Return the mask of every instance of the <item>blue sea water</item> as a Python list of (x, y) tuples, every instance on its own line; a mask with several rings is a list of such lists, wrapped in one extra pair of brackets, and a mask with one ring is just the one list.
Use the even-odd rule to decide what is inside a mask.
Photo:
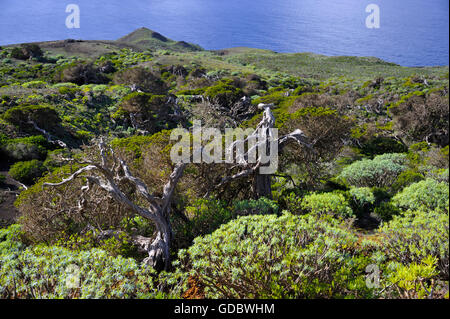
[[(140, 27), (147, 27), (175, 40), (182, 40), (198, 44), (207, 49), (220, 49), (241, 46), (269, 49), (279, 52), (311, 52), (328, 55), (376, 56), (384, 60), (406, 66), (449, 65), (449, 0), (125, 0), (109, 0), (105, 1), (85, 0), (0, 0), (0, 45), (70, 38), (92, 40), (116, 39)], [(65, 11), (67, 4), (77, 4), (80, 8), (81, 16), (80, 29), (68, 29), (65, 24), (67, 15)], [(380, 29), (370, 29), (366, 28), (366, 6), (373, 3), (380, 7)]]

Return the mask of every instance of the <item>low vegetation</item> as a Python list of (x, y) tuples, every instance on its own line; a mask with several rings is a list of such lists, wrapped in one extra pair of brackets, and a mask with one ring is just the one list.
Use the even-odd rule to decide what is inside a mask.
[[(116, 41), (42, 43), (1, 48), (0, 53), (0, 211), (16, 209), (21, 217), (0, 226), (0, 298), (448, 298), (449, 273), (448, 110), (448, 67), (407, 68), (372, 58), (328, 57), (306, 53), (284, 54), (245, 48), (211, 51), (183, 42), (176, 42), (144, 28)], [(226, 127), (255, 128), (261, 120), (260, 104), (270, 105), (280, 137), (301, 128), (303, 143), (282, 145), (277, 173), (264, 177), (254, 172), (239, 175), (239, 167), (226, 164), (189, 163), (181, 167), (170, 161), (171, 132), (176, 127), (192, 128), (194, 119), (222, 130)], [(378, 269), (376, 284), (368, 284), (369, 270)], [(20, 192), (14, 209), (8, 197)], [(150, 211), (161, 219), (147, 218)], [(164, 264), (156, 262), (164, 254)], [(264, 193), (257, 187), (265, 183)]]

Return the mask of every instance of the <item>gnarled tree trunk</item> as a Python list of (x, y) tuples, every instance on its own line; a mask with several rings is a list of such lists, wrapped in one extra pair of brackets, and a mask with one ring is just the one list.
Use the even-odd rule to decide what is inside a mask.
[[(271, 110), (274, 104), (261, 104), (257, 107), (264, 110), (263, 117), (253, 134), (249, 136), (244, 140), (235, 141), (227, 148), (227, 152), (233, 154), (238, 143), (244, 143), (253, 138), (260, 138), (256, 146), (265, 146), (266, 155), (271, 153), (270, 148), (275, 142), (277, 146), (276, 157), (281, 152), (283, 148), (288, 142), (293, 141), (309, 148), (313, 147), (307, 142), (307, 138), (302, 131), (298, 129), (287, 135), (277, 138), (273, 133), (275, 118)], [(259, 169), (268, 165), (262, 162), (261, 153), (255, 164), (249, 161), (250, 150), (244, 154), (239, 156), (238, 165), (242, 170), (238, 173), (231, 176), (224, 177), (216, 187), (219, 188), (224, 186), (234, 180), (250, 176), (253, 180), (253, 194), (256, 199), (262, 197), (272, 199), (271, 178), (273, 174), (262, 174)]]
[[(164, 188), (162, 197), (158, 197), (150, 193), (146, 184), (140, 179), (132, 175), (126, 163), (115, 156), (111, 147), (108, 152), (105, 145), (101, 139), (99, 144), (100, 154), (102, 160), (100, 164), (89, 161), (80, 162), (78, 163), (87, 165), (59, 183), (46, 183), (42, 186), (57, 186), (65, 184), (77, 178), (86, 178), (87, 184), (81, 188), (82, 194), (78, 206), (81, 211), (84, 207), (83, 203), (85, 202), (84, 195), (90, 188), (92, 184), (96, 184), (104, 190), (118, 202), (126, 206), (139, 215), (153, 222), (156, 229), (154, 239), (147, 239), (140, 237), (135, 240), (138, 245), (148, 253), (148, 257), (143, 261), (158, 270), (167, 269), (170, 263), (170, 245), (172, 238), (172, 230), (169, 219), (171, 201), (175, 187), (182, 175), (186, 164), (181, 163), (176, 165), (167, 182)], [(124, 181), (130, 182), (135, 188), (137, 193), (141, 195), (146, 201), (149, 206), (145, 207), (136, 204), (127, 197), (121, 187)]]

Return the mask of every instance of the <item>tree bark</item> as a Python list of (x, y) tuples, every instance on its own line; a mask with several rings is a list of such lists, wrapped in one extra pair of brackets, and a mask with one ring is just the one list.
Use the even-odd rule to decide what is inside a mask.
[[(170, 246), (172, 238), (172, 230), (169, 219), (171, 202), (174, 190), (183, 173), (186, 164), (177, 164), (164, 187), (162, 196), (158, 197), (149, 193), (147, 185), (140, 179), (132, 175), (126, 163), (115, 156), (113, 150), (109, 148), (109, 154), (102, 139), (99, 144), (101, 160), (101, 164), (88, 161), (78, 163), (87, 165), (77, 171), (69, 177), (58, 183), (44, 183), (42, 187), (49, 186), (57, 186), (65, 184), (77, 178), (82, 177), (87, 178), (87, 185), (82, 187), (81, 192), (81, 196), (78, 207), (80, 211), (84, 208), (84, 193), (88, 191), (91, 185), (95, 184), (107, 192), (113, 198), (118, 202), (126, 206), (139, 215), (153, 222), (156, 229), (155, 236), (152, 241), (140, 240), (141, 248), (147, 251), (148, 255), (144, 262), (157, 270), (168, 269), (170, 265)], [(138, 205), (128, 198), (120, 187), (122, 181), (127, 180), (134, 185), (137, 193), (141, 195), (148, 203), (148, 208)], [(89, 172), (89, 175), (84, 175)]]

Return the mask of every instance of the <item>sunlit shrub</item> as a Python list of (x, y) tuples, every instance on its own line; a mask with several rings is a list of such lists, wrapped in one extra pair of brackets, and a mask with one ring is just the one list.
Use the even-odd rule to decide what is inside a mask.
[(344, 195), (337, 193), (314, 193), (304, 197), (302, 201), (301, 206), (304, 210), (313, 214), (321, 215), (325, 214), (329, 214), (338, 216), (343, 217), (349, 217), (354, 214), (347, 200)]
[(404, 189), (399, 193), (394, 196), (392, 200), (393, 204), (402, 209), (426, 209), (431, 210), (438, 209), (445, 210), (449, 205), (449, 191), (448, 184), (431, 179), (428, 179), (412, 184)]
[(397, 261), (405, 265), (415, 262), (420, 263), (428, 256), (432, 256), (438, 258), (437, 267), (441, 276), (447, 280), (449, 275), (449, 219), (448, 212), (430, 211), (409, 211), (401, 216), (395, 216), (392, 221), (383, 226), (380, 231), (384, 238), (383, 250), (390, 259)]
[(362, 187), (356, 188), (358, 187), (351, 187), (349, 191), (350, 195), (351, 195), (353, 200), (358, 206), (363, 207), (367, 205), (370, 205), (375, 203), (375, 197), (371, 189), (367, 187)]
[(403, 265), (398, 263), (393, 263), (388, 266), (387, 276), (387, 282), (384, 289), (384, 295), (391, 298), (416, 299), (426, 299), (432, 297), (443, 288), (441, 287), (436, 288), (436, 279), (439, 273), (436, 268), (437, 258), (430, 256), (424, 258), (420, 264), (415, 262), (407, 265)]
[(340, 175), (340, 177), (346, 180), (351, 185), (359, 187), (384, 187), (392, 185), (400, 174), (407, 168), (406, 163), (406, 154), (394, 154), (385, 154), (376, 156), (373, 160), (366, 159), (355, 162), (345, 168)]
[(349, 231), (342, 228), (333, 220), (320, 220), (313, 216), (295, 216), (286, 212), (282, 217), (271, 215), (241, 217), (223, 226), (212, 234), (196, 239), (193, 246), (180, 252), (179, 256), (183, 268), (204, 285), (206, 298), (319, 298), (369, 296), (370, 292), (365, 283), (364, 270), (369, 260), (350, 248), (357, 242), (357, 237)]
[(13, 178), (23, 183), (28, 184), (32, 184), (37, 178), (41, 177), (46, 170), (42, 162), (37, 160), (30, 160), (32, 161), (18, 162), (11, 166), (9, 173)]

